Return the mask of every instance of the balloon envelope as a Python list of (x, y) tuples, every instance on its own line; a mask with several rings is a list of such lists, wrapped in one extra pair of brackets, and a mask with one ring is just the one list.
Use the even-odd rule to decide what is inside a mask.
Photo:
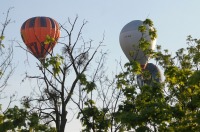
[(162, 79), (161, 77), (161, 73), (158, 67), (152, 63), (147, 63), (147, 65), (144, 70), (145, 71), (149, 72), (150, 76), (150, 78), (146, 79), (143, 78), (142, 75), (138, 75), (137, 78), (137, 82), (139, 86), (140, 87), (144, 85), (145, 84), (151, 86), (152, 86), (153, 82), (161, 83)]
[[(44, 59), (49, 52), (51, 52), (57, 41), (60, 35), (60, 32), (59, 25), (54, 19), (47, 17), (34, 17), (29, 19), (24, 22), (21, 28), (21, 36), (23, 40), (27, 47), (34, 56), (39, 59)], [(45, 42), (47, 38), (47, 36), (53, 40), (54, 41), (51, 41), (47, 44), (45, 44)]]
[[(150, 47), (148, 48), (153, 50), (155, 49), (156, 39), (152, 40), (151, 39), (149, 33), (146, 31), (142, 36), (142, 34), (138, 29), (139, 26), (143, 25), (143, 21), (139, 20), (134, 20), (127, 24), (123, 27), (120, 33), (119, 39), (120, 43), (120, 45), (124, 53), (129, 60), (129, 61), (134, 60), (140, 63), (142, 65), (140, 66), (145, 66), (149, 59), (149, 55), (145, 55), (143, 51), (139, 48), (139, 41), (142, 37), (149, 42), (150, 42)], [(153, 27), (149, 27), (146, 25), (147, 30), (151, 28)], [(133, 52), (133, 54), (130, 53)]]

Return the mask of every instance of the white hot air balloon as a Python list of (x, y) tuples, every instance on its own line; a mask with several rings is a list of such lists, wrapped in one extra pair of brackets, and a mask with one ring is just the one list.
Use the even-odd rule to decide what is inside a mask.
[(149, 34), (148, 29), (152, 28), (153, 30), (153, 27), (149, 27), (148, 25), (145, 25), (147, 30), (146, 32), (142, 34), (139, 30), (138, 31), (139, 26), (144, 25), (142, 20), (134, 20), (125, 25), (122, 29), (120, 33), (119, 39), (121, 47), (124, 53), (129, 60), (129, 61), (134, 60), (140, 63), (141, 67), (144, 69), (148, 61), (150, 56), (149, 55), (145, 55), (143, 51), (139, 48), (139, 41), (142, 37), (150, 43), (150, 45), (149, 49), (155, 50), (156, 38), (153, 40), (151, 40), (151, 38)]

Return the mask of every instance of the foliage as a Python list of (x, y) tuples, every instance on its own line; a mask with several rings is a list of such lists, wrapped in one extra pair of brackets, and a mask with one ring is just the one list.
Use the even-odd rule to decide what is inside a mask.
[[(120, 95), (122, 99), (117, 104), (117, 108), (112, 107), (103, 111), (102, 107), (97, 107), (97, 106), (94, 100), (87, 100), (85, 106), (79, 113), (79, 117), (85, 127), (84, 131), (108, 131), (109, 129), (112, 131), (130, 131), (128, 130), (138, 131), (199, 131), (200, 121), (199, 122), (200, 94), (200, 74), (199, 70), (200, 62), (199, 56), (200, 46), (200, 40), (194, 39), (190, 36), (188, 36), (187, 41), (188, 47), (179, 49), (174, 56), (170, 55), (167, 49), (161, 51), (161, 46), (157, 46), (157, 52), (149, 51), (148, 50), (149, 43), (143, 38), (140, 39), (140, 48), (150, 54), (155, 61), (164, 71), (165, 80), (161, 83), (153, 82), (153, 85), (145, 85), (139, 88), (136, 81), (136, 76), (141, 75), (148, 80), (149, 77), (147, 73), (142, 70), (137, 62), (133, 61), (125, 64), (123, 71), (116, 76), (116, 86), (123, 95)], [(147, 30), (145, 26), (141, 26), (138, 30), (144, 33)], [(153, 30), (149, 31), (152, 36), (152, 40), (156, 36), (156, 32), (152, 33)], [(147, 20), (143, 23), (151, 25), (153, 24), (151, 21)], [(106, 122), (106, 126), (98, 126), (98, 124), (104, 124)], [(118, 127), (111, 128), (117, 124)]]
[[(80, 118), (80, 119), (83, 123), (83, 125), (85, 128), (83, 131), (87, 132), (91, 130), (96, 131), (100, 131), (98, 132), (104, 131), (108, 131), (110, 126), (111, 126), (110, 123), (110, 117), (106, 114), (108, 113), (108, 109), (98, 109), (95, 105), (94, 101), (93, 100), (89, 100), (85, 102), (85, 108), (81, 110), (82, 111), (78, 114), (81, 115), (79, 114), (85, 115)], [(79, 118), (79, 117), (80, 116), (76, 117)]]
[[(118, 110), (115, 114), (116, 121), (124, 124), (127, 130), (133, 129), (136, 131), (199, 131), (199, 110), (200, 106), (199, 101), (200, 88), (199, 77), (200, 77), (199, 70), (199, 48), (200, 41), (189, 36), (188, 37), (187, 41), (188, 45), (187, 49), (182, 48), (177, 51), (175, 56), (173, 58), (169, 53), (168, 55), (168, 50), (164, 50), (164, 53), (161, 52), (161, 48), (162, 47), (158, 46), (158, 51), (153, 54), (153, 57), (157, 62), (163, 69), (165, 78), (164, 82), (160, 84), (156, 83), (152, 86), (135, 87), (131, 84), (124, 82), (131, 82), (131, 78), (127, 80), (123, 77), (127, 76), (136, 75), (137, 71), (138, 70), (128, 69), (122, 73), (118, 76), (119, 80), (117, 86), (124, 89), (125, 100), (119, 105)], [(131, 87), (128, 85), (132, 85), (131, 90), (127, 87)], [(125, 64), (127, 65), (131, 63)]]
[(25, 132), (40, 131), (51, 132), (55, 132), (55, 128), (53, 128), (43, 124), (40, 124), (40, 119), (39, 115), (35, 112), (31, 112), (29, 111), (25, 108), (20, 108), (17, 106), (12, 107), (14, 108), (10, 108), (0, 116), (0, 131), (18, 131)]
[(44, 43), (45, 44), (49, 44), (55, 42), (55, 39), (54, 38), (49, 36), (48, 34), (46, 37), (46, 39)]
[(60, 67), (63, 62), (63, 57), (59, 55), (55, 56), (53, 56), (49, 58), (46, 58), (44, 62), (43, 63), (44, 68), (46, 68), (52, 66), (52, 71), (54, 76), (57, 76), (55, 75), (59, 74), (60, 70)]

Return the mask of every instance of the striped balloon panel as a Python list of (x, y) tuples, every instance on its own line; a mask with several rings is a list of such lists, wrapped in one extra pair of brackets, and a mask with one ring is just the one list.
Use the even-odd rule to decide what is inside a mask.
[[(28, 48), (36, 58), (38, 58), (42, 59), (50, 52), (51, 52), (57, 41), (60, 35), (59, 25), (56, 21), (51, 18), (47, 17), (33, 17), (24, 22), (21, 28), (21, 35), (24, 42)], [(51, 36), (50, 37), (55, 39), (55, 41), (51, 43), (47, 44), (44, 44), (45, 41), (47, 36)]]

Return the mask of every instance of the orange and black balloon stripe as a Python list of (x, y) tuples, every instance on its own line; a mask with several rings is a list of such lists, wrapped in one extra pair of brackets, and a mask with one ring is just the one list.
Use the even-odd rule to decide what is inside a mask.
[[(59, 25), (54, 19), (47, 17), (33, 17), (24, 22), (21, 28), (21, 35), (24, 42), (28, 48), (35, 57), (39, 59), (44, 59), (48, 53), (52, 50), (56, 43), (60, 35)], [(47, 36), (51, 36), (50, 37), (55, 39), (55, 41), (48, 44), (44, 44), (45, 41)]]

